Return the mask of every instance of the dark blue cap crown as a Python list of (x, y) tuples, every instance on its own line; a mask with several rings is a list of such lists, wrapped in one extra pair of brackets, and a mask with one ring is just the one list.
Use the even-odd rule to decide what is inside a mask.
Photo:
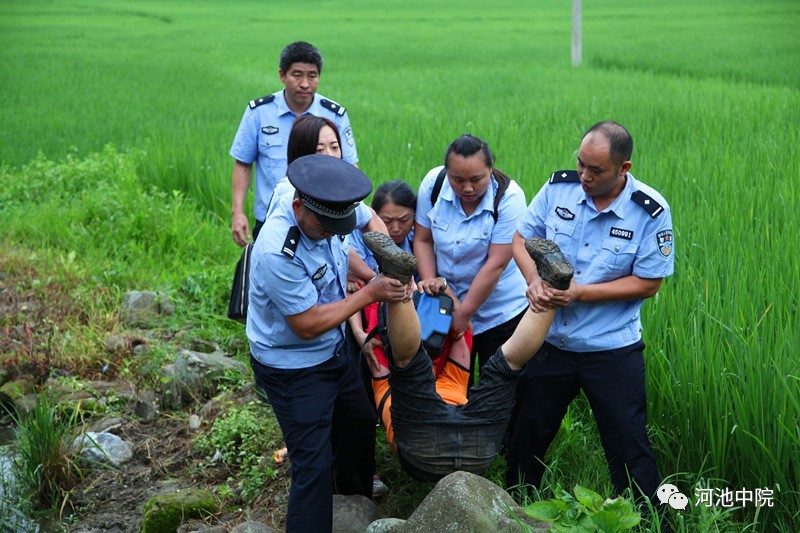
[(289, 165), (287, 173), (290, 182), (299, 193), (304, 205), (315, 213), (321, 224), (329, 230), (339, 234), (348, 234), (355, 228), (356, 220), (355, 209), (359, 202), (371, 193), (372, 185), (368, 177), (361, 171), (350, 163), (335, 157), (319, 154), (313, 154), (298, 158)]

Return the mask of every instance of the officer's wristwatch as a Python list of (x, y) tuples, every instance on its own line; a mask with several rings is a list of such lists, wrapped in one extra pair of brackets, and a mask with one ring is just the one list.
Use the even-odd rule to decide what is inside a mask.
[(448, 283), (445, 277), (440, 276), (436, 279), (442, 280), (441, 281), (443, 284), (442, 289), (441, 287), (440, 292), (444, 292), (447, 289)]

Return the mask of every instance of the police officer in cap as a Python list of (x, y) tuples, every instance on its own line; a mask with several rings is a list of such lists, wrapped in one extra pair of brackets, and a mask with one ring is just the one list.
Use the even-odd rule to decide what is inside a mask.
[(288, 178), (296, 190), (294, 200), (269, 214), (252, 253), (247, 334), (251, 351), (251, 362), (257, 387), (266, 393), (281, 427), (291, 463), (291, 481), (287, 517), (287, 531), (332, 531), (332, 493), (371, 495), (374, 470), (375, 416), (358, 372), (356, 359), (349, 357), (344, 325), (348, 317), (374, 301), (401, 301), (409, 297), (406, 286), (399, 281), (380, 275), (355, 293), (346, 295), (346, 278), (349, 246), (343, 236), (354, 230), (356, 223), (356, 205), (372, 191), (370, 180), (358, 169), (344, 160), (314, 153), (296, 160), (288, 167)]

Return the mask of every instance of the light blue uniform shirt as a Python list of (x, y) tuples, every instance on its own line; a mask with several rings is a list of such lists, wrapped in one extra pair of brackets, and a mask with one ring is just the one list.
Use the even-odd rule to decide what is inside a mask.
[[(433, 236), (437, 275), (445, 277), (449, 285), (460, 300), (464, 299), (476, 275), (487, 261), (490, 244), (511, 244), (518, 217), (525, 212), (525, 194), (513, 179), (499, 202), (497, 224), (493, 217), (495, 196), (498, 185), (494, 179), (475, 211), (469, 216), (465, 215), (460, 200), (449, 185), (449, 179), (445, 179), (435, 205), (431, 205), (430, 196), (436, 179), (443, 166), (431, 170), (422, 181), (418, 192), (415, 222), (431, 230)], [(496, 288), (472, 316), (474, 334), (479, 334), (510, 320), (523, 311), (528, 305), (525, 293), (527, 285), (513, 258), (501, 275)]]
[[(258, 100), (252, 102), (245, 110), (230, 151), (231, 156), (242, 163), (251, 164), (257, 161), (255, 177), (255, 200), (254, 215), (257, 220), (265, 220), (268, 206), (275, 186), (286, 174), (287, 162), (287, 145), (290, 132), (297, 115), (288, 108), (282, 90), (273, 94), (273, 100), (259, 105)], [(325, 97), (316, 93), (312, 103), (305, 113), (333, 120), (339, 131), (342, 143), (341, 147), (343, 159), (354, 164), (358, 162), (356, 147), (348, 116), (344, 108), (334, 103), (335, 112), (320, 103)]]
[(287, 322), (286, 316), (302, 313), (316, 304), (322, 305), (342, 300), (345, 296), (349, 244), (338, 236), (316, 242), (301, 234), (293, 257), (286, 256), (284, 250), (290, 228), (297, 225), (293, 211), (277, 210), (267, 220), (254, 246), (251, 257), (249, 308), (246, 329), (252, 355), (261, 363), (267, 366), (285, 369), (307, 368), (328, 360), (336, 353), (344, 338), (344, 323), (313, 339), (305, 340), (296, 335)]
[[(525, 238), (536, 236), (554, 240), (575, 268), (575, 280), (582, 284), (603, 283), (631, 275), (650, 279), (667, 277), (673, 273), (674, 259), (672, 225), (670, 208), (660, 194), (646, 185), (637, 181), (629, 172), (625, 188), (609, 207), (599, 213), (595, 208), (593, 199), (585, 194), (579, 182), (545, 184), (533, 200), (518, 225), (518, 231)], [(640, 340), (642, 331), (640, 309), (644, 300), (595, 302), (575, 302), (565, 308), (558, 308), (546, 341), (567, 351), (590, 352), (622, 348)], [(636, 190), (644, 193), (663, 208), (655, 218), (630, 198)]]

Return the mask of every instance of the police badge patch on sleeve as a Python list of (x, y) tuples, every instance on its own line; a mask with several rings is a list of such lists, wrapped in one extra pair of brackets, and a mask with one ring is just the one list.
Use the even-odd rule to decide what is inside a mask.
[(346, 141), (348, 145), (353, 146), (354, 144), (354, 140), (353, 136), (352, 129), (351, 127), (348, 127), (345, 131), (344, 133)]
[(658, 232), (656, 235), (657, 242), (660, 254), (664, 257), (668, 257), (672, 253), (673, 245), (673, 233), (672, 229), (669, 229)]
[(316, 281), (320, 279), (324, 276), (327, 271), (328, 265), (326, 264), (317, 269), (317, 270), (312, 276), (312, 281)]

